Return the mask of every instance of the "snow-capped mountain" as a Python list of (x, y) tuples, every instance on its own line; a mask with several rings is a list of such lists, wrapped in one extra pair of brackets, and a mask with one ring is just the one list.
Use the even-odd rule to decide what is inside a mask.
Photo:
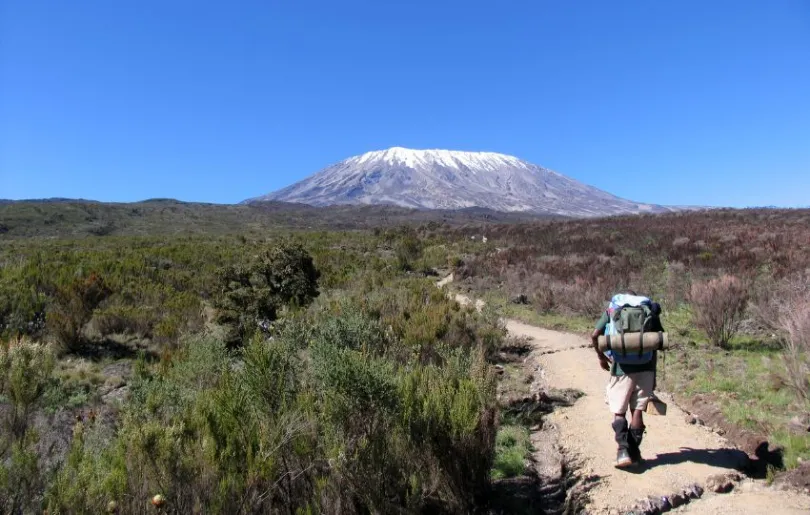
[(520, 211), (582, 217), (671, 211), (667, 207), (635, 202), (623, 199), (550, 170), (508, 155), (489, 152), (470, 152), (439, 150), (415, 150), (396, 147), (386, 150), (369, 152), (332, 165), (306, 179), (273, 193), (244, 201), (252, 202), (269, 200), (300, 203), (318, 206), (341, 204), (388, 204), (421, 209), (452, 209), (479, 207), (508, 212)]

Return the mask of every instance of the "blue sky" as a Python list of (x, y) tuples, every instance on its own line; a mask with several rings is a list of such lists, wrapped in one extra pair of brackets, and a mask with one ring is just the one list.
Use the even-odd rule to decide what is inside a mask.
[(513, 154), (630, 199), (667, 204), (800, 206), (810, 204), (810, 3), (804, 0), (620, 1), (312, 1), (1, 0), (0, 4), (0, 198), (80, 197), (111, 201), (132, 201), (154, 197), (228, 203), (276, 190), (345, 157), (391, 146), (494, 151)]

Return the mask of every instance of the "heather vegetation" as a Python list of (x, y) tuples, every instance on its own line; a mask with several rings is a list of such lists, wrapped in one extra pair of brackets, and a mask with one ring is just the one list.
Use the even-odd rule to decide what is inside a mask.
[(363, 232), (268, 233), (260, 239), (247, 236), (121, 237), (111, 236), (62, 239), (14, 239), (3, 241), (0, 318), (4, 343), (0, 351), (0, 512), (19, 513), (48, 509), (49, 513), (100, 512), (140, 513), (154, 510), (150, 498), (165, 512), (287, 513), (466, 512), (484, 505), (491, 481), (499, 420), (491, 362), (506, 332), (495, 319), (464, 309), (435, 287), (432, 269), (447, 264), (441, 241), (424, 231), (406, 228)]
[(334, 206), (318, 208), (301, 204), (278, 202), (261, 202), (239, 205), (223, 205), (182, 202), (170, 199), (153, 199), (135, 203), (118, 204), (78, 200), (58, 199), (47, 201), (4, 201), (0, 198), (0, 238), (36, 237), (135, 236), (252, 233), (258, 235), (269, 230), (309, 230), (313, 229), (354, 230), (358, 228), (387, 227), (416, 224), (444, 224), (459, 225), (482, 222), (509, 222), (535, 220), (552, 216), (520, 213), (502, 213), (483, 208), (452, 210), (428, 211), (389, 206)]
[(461, 256), (454, 273), (461, 287), (482, 295), (508, 315), (551, 327), (589, 333), (611, 293), (628, 287), (657, 299), (664, 308), (663, 322), (677, 347), (667, 354), (658, 382), (671, 391), (684, 393), (682, 401), (699, 394), (710, 397), (730, 423), (765, 436), (784, 447), (786, 466), (795, 466), (799, 459), (810, 459), (810, 408), (807, 397), (810, 375), (808, 304), (810, 289), (810, 210), (732, 210), (590, 220), (468, 227), (449, 231), (459, 240), (469, 241), (466, 255)]
[[(573, 330), (587, 330), (614, 289), (631, 286), (662, 301), (665, 325), (679, 346), (668, 357), (661, 381), (667, 388), (688, 394), (711, 393), (730, 421), (765, 433), (785, 446), (787, 466), (808, 455), (809, 437), (792, 431), (789, 420), (807, 412), (810, 212), (802, 211), (738, 211), (580, 221), (515, 224), (422, 222), (399, 227), (287, 230), (250, 224), (233, 233), (226, 215), (199, 215), (203, 229), (173, 235), (171, 219), (150, 218), (138, 229), (93, 235), (62, 219), (65, 238), (42, 238), (41, 218), (24, 223), (18, 210), (0, 245), (0, 512), (141, 512), (205, 513), (465, 513), (484, 509), (497, 482), (524, 473), (531, 448), (525, 422), (501, 406), (498, 392), (509, 379), (526, 387), (510, 363), (499, 377), (492, 365), (511, 347), (496, 312)], [(457, 286), (484, 296), (495, 309), (480, 313), (451, 301), (434, 285), (437, 274), (453, 270)], [(63, 205), (57, 203), (38, 206), (48, 213)]]

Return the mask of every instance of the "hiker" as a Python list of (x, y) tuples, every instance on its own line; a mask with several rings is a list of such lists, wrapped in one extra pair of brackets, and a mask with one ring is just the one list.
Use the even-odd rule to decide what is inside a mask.
[[(608, 335), (635, 332), (663, 331), (659, 316), (661, 310), (660, 305), (630, 290), (613, 297), (597, 323), (592, 334), (592, 342), (597, 353), (601, 368), (610, 372), (610, 377), (606, 390), (609, 407), (614, 416), (612, 426), (618, 446), (615, 467), (626, 468), (641, 462), (640, 447), (645, 430), (643, 415), (655, 387), (657, 353), (653, 351), (641, 354), (625, 355), (609, 351), (602, 353), (598, 347), (598, 337), (603, 334)], [(626, 416), (629, 407), (631, 414), (629, 425)]]

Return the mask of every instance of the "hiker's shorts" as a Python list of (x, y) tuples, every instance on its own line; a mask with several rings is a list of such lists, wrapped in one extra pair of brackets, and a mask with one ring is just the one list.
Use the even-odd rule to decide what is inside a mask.
[(615, 414), (625, 414), (629, 408), (643, 410), (645, 410), (653, 390), (655, 379), (655, 371), (645, 371), (617, 376), (611, 376), (606, 389), (606, 396), (611, 412)]

